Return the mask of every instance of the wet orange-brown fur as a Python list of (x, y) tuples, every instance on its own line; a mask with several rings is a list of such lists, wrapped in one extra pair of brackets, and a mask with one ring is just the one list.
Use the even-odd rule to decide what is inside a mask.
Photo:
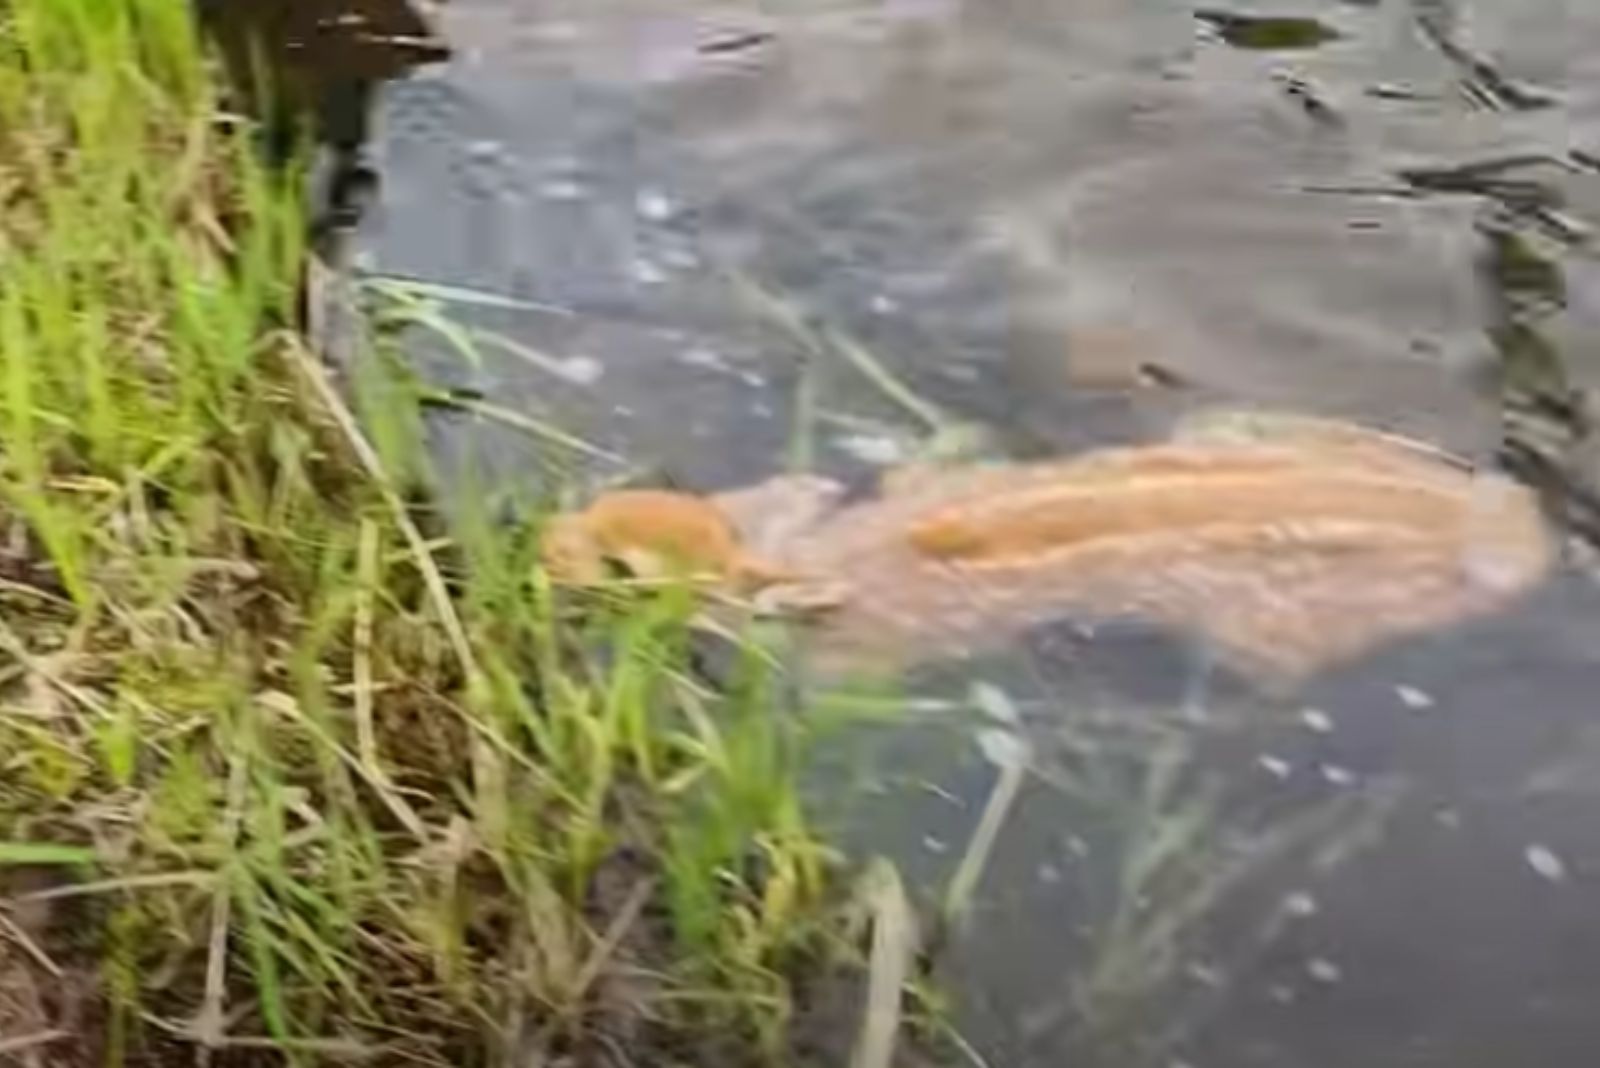
[(603, 580), (607, 561), (619, 561), (635, 574), (688, 573), (785, 610), (797, 605), (824, 609), (813, 621), (818, 652), (848, 662), (958, 654), (1007, 640), (1033, 625), (1066, 617), (1139, 619), (1204, 635), (1229, 660), (1265, 681), (1288, 684), (1382, 643), (1491, 612), (1538, 582), (1553, 564), (1554, 548), (1531, 492), (1431, 447), (1350, 424), (1292, 416), (1249, 414), (1192, 422), (1163, 444), (1105, 450), (1039, 464), (912, 469), (885, 480), (880, 497), (836, 508), (840, 487), (790, 476), (714, 498), (645, 489), (604, 494), (584, 511), (557, 518), (547, 536), (547, 558), (556, 577), (578, 582)]
[(732, 521), (714, 502), (697, 495), (668, 490), (618, 490), (602, 494), (583, 511), (555, 516), (545, 533), (545, 564), (558, 581), (592, 583), (605, 579), (608, 561), (621, 562), (639, 577), (679, 576), (728, 582), (740, 588), (755, 588), (787, 578), (788, 573), (748, 554)]
[(820, 648), (849, 662), (879, 654), (917, 659), (993, 645), (1041, 622), (1063, 618), (1135, 618), (1204, 634), (1231, 660), (1261, 678), (1290, 683), (1388, 640), (1470, 619), (1504, 604), (1548, 572), (1554, 549), (1530, 492), (1424, 445), (1346, 424), (1275, 418), (1252, 428), (1210, 424), (1158, 445), (1110, 449), (1047, 463), (936, 470), (893, 481), (884, 496), (839, 510), (788, 547), (784, 562), (838, 580), (846, 591), (838, 610), (819, 623)]
[(1139, 449), (1102, 457), (1090, 465), (1057, 465), (1054, 471), (1038, 469), (1034, 483), (1013, 486), (1008, 492), (964, 499), (932, 510), (908, 525), (907, 538), (920, 553), (976, 565), (1014, 566), (1040, 554), (1067, 551), (1088, 541), (1208, 527), (1257, 527), (1319, 521), (1331, 516), (1379, 516), (1387, 524), (1437, 533), (1460, 519), (1459, 489), (1417, 477), (1417, 473), (1338, 462), (1338, 457), (1267, 449), (1209, 448), (1182, 445)]

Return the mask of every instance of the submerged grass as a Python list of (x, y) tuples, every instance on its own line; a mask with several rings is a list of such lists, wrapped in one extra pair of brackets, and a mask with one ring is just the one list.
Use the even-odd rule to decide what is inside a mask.
[(250, 155), (247, 124), (225, 116), (186, 6), (166, 0), (12, 0), (0, 18), (0, 1037), (6, 1057), (36, 1064), (730, 1064), (782, 1060), (796, 1005), (795, 982), (838, 947), (828, 896), (831, 857), (809, 829), (795, 786), (803, 739), (780, 708), (766, 661), (744, 654), (726, 684), (710, 687), (690, 672), (689, 596), (674, 589), (605, 597), (575, 613), (542, 578), (531, 527), (467, 515), (446, 542), (436, 519), (414, 505), (427, 468), (405, 391), (363, 381), (357, 422), (292, 329), (303, 251), (297, 175), (267, 170)]

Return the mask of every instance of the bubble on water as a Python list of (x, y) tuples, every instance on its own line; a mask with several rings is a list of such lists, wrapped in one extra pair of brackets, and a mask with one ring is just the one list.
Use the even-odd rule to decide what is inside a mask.
[(1394, 688), (1395, 694), (1403, 705), (1410, 710), (1417, 711), (1427, 710), (1435, 706), (1436, 702), (1433, 696), (1422, 690), (1412, 686), (1401, 684)]
[(1535, 873), (1551, 882), (1564, 882), (1568, 874), (1566, 863), (1552, 850), (1547, 846), (1537, 843), (1528, 845), (1524, 854), (1527, 864)]
[(869, 307), (875, 313), (882, 315), (888, 315), (898, 310), (898, 305), (893, 299), (883, 294), (876, 294), (869, 300)]
[(1257, 759), (1256, 763), (1263, 771), (1277, 779), (1284, 780), (1289, 778), (1293, 771), (1292, 765), (1286, 760), (1273, 754), (1261, 754)]
[(1309, 960), (1306, 964), (1306, 973), (1313, 979), (1322, 983), (1331, 984), (1339, 982), (1343, 977), (1342, 969), (1332, 961), (1320, 957)]
[(1081, 859), (1088, 857), (1090, 853), (1090, 847), (1084, 839), (1076, 835), (1071, 835), (1066, 840), (1066, 847), (1068, 852), (1076, 858)]
[(1306, 707), (1300, 711), (1300, 721), (1308, 729), (1316, 733), (1323, 734), (1331, 733), (1334, 728), (1333, 720), (1325, 711), (1312, 707)]
[(645, 189), (638, 192), (635, 197), (635, 209), (640, 217), (653, 222), (666, 222), (677, 212), (674, 203), (662, 192), (652, 189)]
[(1063, 873), (1059, 867), (1048, 862), (1037, 865), (1036, 874), (1039, 882), (1046, 885), (1055, 885), (1061, 883), (1063, 879)]
[(923, 836), (922, 841), (922, 845), (927, 851), (936, 855), (942, 855), (948, 852), (950, 848), (949, 843), (931, 834)]

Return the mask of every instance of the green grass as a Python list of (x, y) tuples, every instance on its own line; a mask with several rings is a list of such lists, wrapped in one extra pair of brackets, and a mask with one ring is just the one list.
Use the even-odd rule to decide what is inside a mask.
[(831, 899), (834, 861), (809, 827), (795, 788), (806, 741), (775, 697), (771, 667), (750, 652), (725, 687), (709, 688), (687, 671), (690, 600), (682, 590), (611, 595), (574, 607), (543, 581), (531, 527), (469, 516), (446, 542), (434, 517), (410, 505), (426, 472), (412, 390), (363, 379), (360, 428), (293, 328), (303, 252), (298, 174), (269, 172), (250, 155), (248, 124), (227, 114), (185, 6), (170, 0), (13, 0), (0, 20), (0, 1040), (4, 1054), (44, 1064), (601, 1064), (618, 1048), (640, 1064), (781, 1062), (795, 1009), (795, 983), (842, 949)]

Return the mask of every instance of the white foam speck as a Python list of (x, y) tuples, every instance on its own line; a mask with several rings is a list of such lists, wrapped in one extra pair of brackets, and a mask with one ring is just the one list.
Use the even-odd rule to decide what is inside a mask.
[(558, 361), (559, 372), (564, 379), (575, 384), (589, 385), (598, 381), (604, 373), (604, 367), (599, 361), (591, 357), (581, 355), (568, 357)]
[(553, 179), (540, 184), (537, 190), (540, 196), (548, 200), (567, 201), (572, 201), (584, 199), (590, 194), (587, 187), (576, 181), (559, 179)]
[(1568, 872), (1565, 862), (1547, 846), (1535, 843), (1528, 846), (1524, 854), (1527, 864), (1535, 873), (1551, 882), (1562, 882), (1566, 880)]
[(637, 258), (630, 262), (628, 270), (630, 277), (635, 281), (644, 285), (657, 285), (666, 281), (667, 275), (664, 269), (659, 265), (647, 259)]
[(657, 190), (647, 189), (638, 192), (635, 197), (635, 209), (640, 217), (653, 222), (664, 222), (672, 217), (676, 210), (672, 201), (664, 194)]
[(1338, 765), (1325, 764), (1320, 766), (1319, 770), (1325, 781), (1336, 786), (1347, 786), (1354, 783), (1356, 776), (1351, 770)]
[(885, 466), (901, 462), (905, 459), (905, 451), (900, 442), (891, 437), (879, 435), (854, 434), (842, 437), (836, 441), (837, 447), (852, 456), (867, 463), (879, 466)]
[(1342, 969), (1336, 964), (1324, 958), (1314, 958), (1306, 963), (1306, 973), (1313, 979), (1319, 982), (1330, 984), (1339, 982), (1343, 977)]
[(1332, 732), (1334, 728), (1333, 720), (1327, 713), (1317, 708), (1308, 707), (1301, 710), (1300, 715), (1301, 722), (1307, 729), (1320, 734), (1327, 734)]
[(873, 312), (882, 315), (892, 314), (899, 307), (893, 299), (883, 294), (875, 294), (868, 303)]
[(933, 835), (925, 835), (922, 840), (922, 844), (927, 851), (937, 855), (941, 855), (948, 852), (949, 848), (949, 844), (943, 840)]
[(1396, 685), (1395, 694), (1403, 705), (1412, 711), (1421, 711), (1434, 707), (1436, 702), (1433, 696), (1415, 687), (1407, 685)]
[(1261, 754), (1257, 759), (1256, 763), (1263, 771), (1277, 779), (1283, 780), (1289, 778), (1293, 770), (1292, 765), (1282, 758), (1271, 754)]
[(694, 347), (679, 353), (679, 361), (688, 366), (712, 370), (723, 371), (728, 370), (728, 365), (720, 354), (711, 349), (702, 347)]
[(1289, 895), (1283, 900), (1283, 908), (1286, 913), (1297, 918), (1309, 917), (1317, 913), (1319, 907), (1315, 899), (1307, 892), (1297, 892)]

